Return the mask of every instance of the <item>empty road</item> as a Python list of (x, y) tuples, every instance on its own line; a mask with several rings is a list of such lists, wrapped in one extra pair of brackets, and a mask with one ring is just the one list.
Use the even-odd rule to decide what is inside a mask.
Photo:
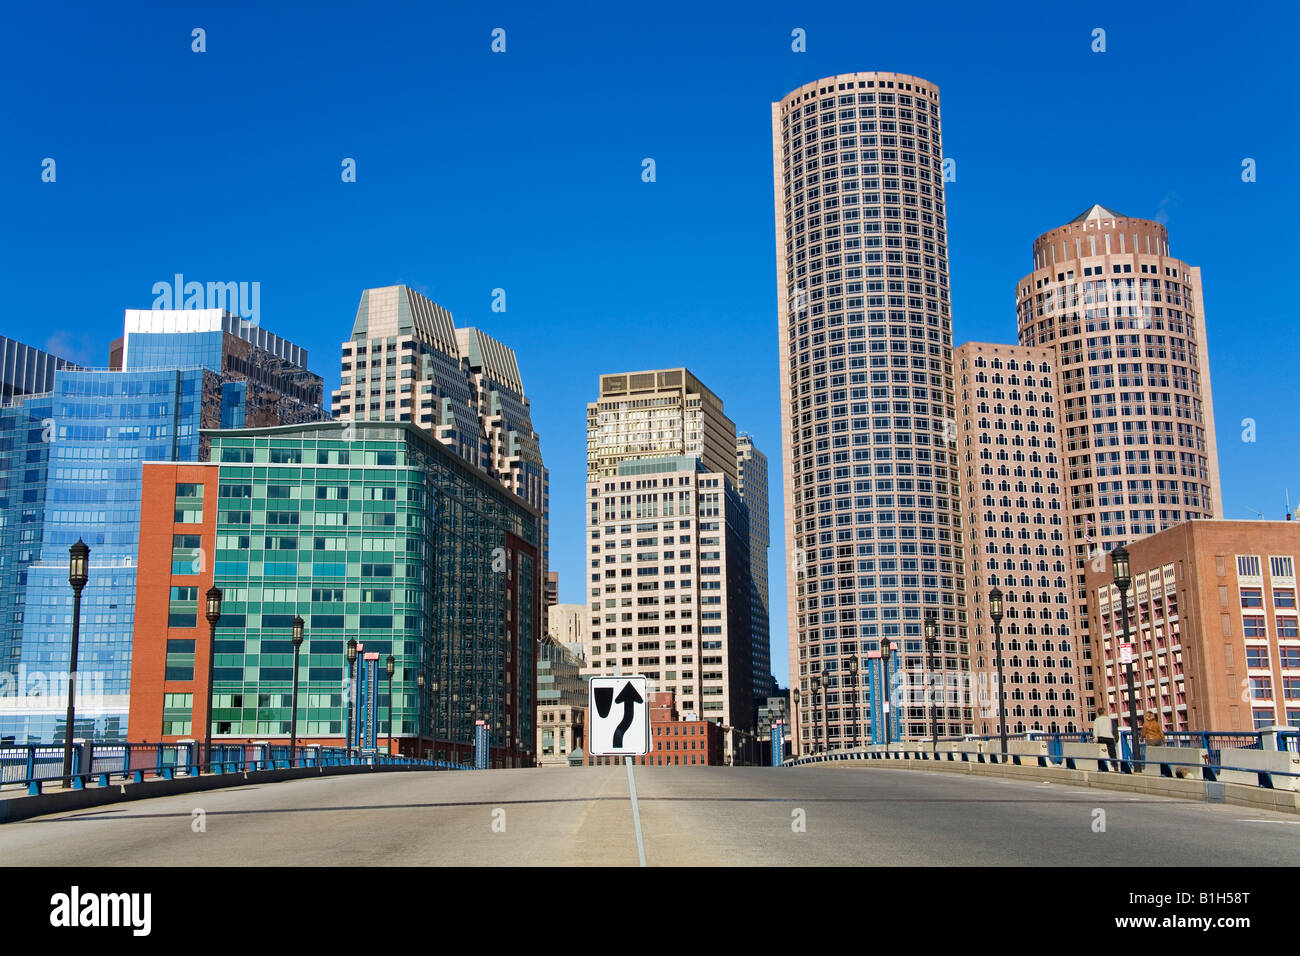
[[(875, 768), (811, 767), (793, 769), (636, 767), (635, 776), (647, 865), (1144, 865), (1294, 865), (1300, 857), (1300, 816), (1237, 807), (948, 773)], [(638, 853), (625, 766), (472, 772), (378, 773), (255, 785), (73, 812), (0, 826), (0, 861), (7, 865), (90, 866), (185, 865), (638, 865)]]

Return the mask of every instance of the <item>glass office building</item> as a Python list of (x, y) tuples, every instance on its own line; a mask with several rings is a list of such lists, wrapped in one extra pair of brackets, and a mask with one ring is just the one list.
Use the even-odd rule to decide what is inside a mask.
[(7, 675), (0, 697), (13, 698), (21, 695), (18, 667), (28, 569), (40, 553), (44, 515), (45, 486), (51, 435), (51, 398), (47, 395), (29, 397), (15, 405), (0, 407), (0, 674)]
[[(394, 750), (465, 761), (471, 755), (475, 721), (487, 721), (494, 766), (525, 766), (532, 761), (535, 731), (535, 649), (541, 636), (540, 514), (415, 425), (360, 421), (212, 432), (210, 474), (196, 508), (181, 505), (196, 498), (190, 474), (173, 479), (174, 494), (154, 480), (180, 470), (149, 464), (145, 527), (169, 525), (172, 533), (142, 542), (141, 608), (134, 648), (132, 740), (203, 734), (207, 654), (201, 597), (213, 582), (225, 595), (214, 648), (213, 739), (258, 740), (289, 736), (293, 668), (292, 621), (297, 614), (306, 622), (301, 651), (298, 732), (304, 742), (342, 745), (348, 718), (349, 674), (344, 650), (349, 637), (361, 644), (358, 670), (373, 653), (377, 721), (353, 720), (353, 745), (385, 747), (391, 713)], [(190, 535), (211, 560), (176, 559), (176, 539)], [(395, 660), (391, 705), (383, 662), (391, 653)], [(184, 714), (166, 711), (167, 701), (189, 703)]]

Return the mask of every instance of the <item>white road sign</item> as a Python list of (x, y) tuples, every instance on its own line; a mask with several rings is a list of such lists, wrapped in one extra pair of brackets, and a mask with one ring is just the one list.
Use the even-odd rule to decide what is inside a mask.
[(651, 743), (647, 681), (644, 676), (623, 676), (619, 677), (594, 677), (590, 678), (588, 742), (590, 754), (608, 756), (643, 755), (649, 752)]
[(1121, 643), (1119, 646), (1121, 664), (1127, 664), (1132, 663), (1134, 659), (1133, 644), (1129, 643)]

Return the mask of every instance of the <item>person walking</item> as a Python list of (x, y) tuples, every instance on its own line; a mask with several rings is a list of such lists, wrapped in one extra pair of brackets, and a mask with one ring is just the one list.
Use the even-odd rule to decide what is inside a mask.
[(1094, 725), (1094, 739), (1096, 743), (1105, 745), (1110, 759), (1114, 760), (1116, 756), (1116, 741), (1114, 733), (1114, 722), (1111, 716), (1100, 714), (1096, 717)]
[(1140, 733), (1142, 745), (1142, 756), (1145, 757), (1147, 746), (1161, 746), (1164, 742), (1164, 735), (1160, 720), (1154, 711), (1147, 711), (1144, 718), (1144, 722)]

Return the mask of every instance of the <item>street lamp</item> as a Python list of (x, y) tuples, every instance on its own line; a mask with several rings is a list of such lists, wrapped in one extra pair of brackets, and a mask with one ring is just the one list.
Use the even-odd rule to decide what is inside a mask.
[[(417, 675), (417, 723), (419, 723), (419, 710), (423, 704), (424, 697), (425, 677), (422, 670)], [(423, 760), (423, 746), (422, 744), (423, 734), (421, 731), (418, 735), (421, 741), (418, 754), (419, 758)]]
[(220, 619), (223, 593), (221, 589), (214, 586), (206, 592), (206, 617), (210, 625), (209, 634), (208, 673), (206, 701), (205, 753), (209, 770), (212, 762), (212, 746), (211, 742), (213, 721), (213, 685), (215, 658), (215, 635), (217, 624)]
[[(800, 698), (800, 692), (799, 688), (795, 687), (791, 689), (792, 709), (792, 727), (799, 728), (797, 711)], [(799, 745), (800, 742), (797, 738), (792, 744), (792, 754), (793, 756), (795, 746)]]
[[(819, 708), (818, 706), (819, 702), (817, 698), (820, 696), (823, 683), (823, 679), (820, 673), (814, 675), (812, 681), (812, 689), (814, 697), (814, 727), (822, 723), (825, 714), (824, 699), (820, 701), (821, 705), (820, 710), (822, 717), (818, 717)], [(826, 750), (828, 741), (823, 737), (821, 750)]]
[(928, 675), (931, 659), (938, 645), (937, 636), (937, 616), (935, 610), (927, 610), (924, 627), (926, 658), (926, 683), (927, 703), (931, 718), (932, 740), (932, 750), (937, 751), (937, 725), (933, 698), (933, 689), (929, 684)]
[(858, 741), (857, 710), (856, 703), (859, 684), (858, 678), (859, 668), (859, 661), (855, 652), (848, 660), (848, 670), (850, 677), (852, 689), (852, 697), (850, 702), (853, 706), (853, 716), (852, 723), (854, 747), (856, 748)]
[(386, 659), (386, 670), (388, 682), (388, 696), (389, 700), (388, 717), (388, 752), (391, 757), (393, 754), (393, 703), (392, 688), (393, 678), (395, 671), (395, 657), (390, 653)]
[(880, 652), (882, 661), (884, 698), (882, 705), (885, 745), (887, 749), (890, 744), (890, 718), (889, 709), (891, 696), (889, 682), (889, 665), (892, 649), (890, 641), (886, 638), (880, 641)]
[(76, 675), (79, 653), (79, 626), (81, 594), (88, 580), (88, 557), (91, 549), (80, 539), (69, 548), (69, 582), (74, 592), (74, 601), (67, 704), (63, 769), (63, 786), (68, 789), (71, 785), (72, 763), (72, 753), (75, 719), (75, 691)]
[(304, 621), (300, 615), (296, 615), (292, 623), (292, 637), (294, 648), (294, 656), (291, 703), (289, 766), (293, 768), (296, 749), (296, 737), (299, 676), (299, 660), (300, 650), (303, 639)]
[(1007, 736), (1005, 716), (1005, 695), (1003, 683), (1003, 667), (1001, 633), (1001, 622), (1003, 618), (1003, 592), (995, 586), (989, 593), (989, 614), (993, 621), (998, 685), (999, 719), (1001, 750), (1004, 759), (1007, 751)]
[[(1127, 608), (1127, 593), (1132, 581), (1131, 577), (1129, 553), (1123, 544), (1112, 551), (1113, 580), (1121, 595), (1121, 614), (1124, 646), (1129, 644), (1129, 620)], [(1127, 689), (1129, 701), (1130, 735), (1130, 759), (1137, 761), (1139, 744), (1136, 702), (1134, 685), (1133, 658), (1131, 646), (1127, 655), (1126, 671)]]
[(358, 650), (356, 638), (350, 638), (346, 646), (346, 656), (348, 664), (349, 677), (348, 692), (346, 706), (346, 723), (345, 756), (350, 761), (352, 754), (352, 722), (353, 698), (355, 691), (355, 683), (356, 677), (355, 673)]

